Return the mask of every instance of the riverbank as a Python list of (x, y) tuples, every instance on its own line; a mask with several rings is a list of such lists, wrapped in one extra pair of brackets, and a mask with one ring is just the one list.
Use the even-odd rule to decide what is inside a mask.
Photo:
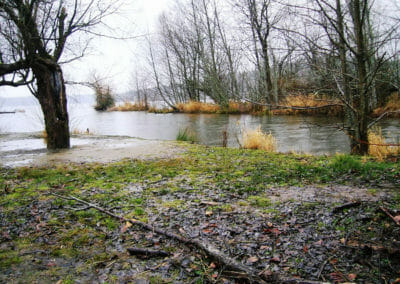
[[(120, 105), (110, 108), (109, 111), (147, 111), (150, 113), (176, 113), (199, 114), (240, 114), (263, 115), (298, 115), (319, 116), (344, 117), (344, 105), (339, 99), (331, 99), (314, 95), (290, 95), (277, 104), (273, 104), (269, 106), (265, 106), (250, 102), (234, 101), (230, 101), (227, 107), (223, 109), (219, 104), (194, 101), (190, 101), (186, 103), (179, 103), (172, 107), (161, 107), (149, 106), (147, 103), (141, 102), (134, 103), (130, 102), (126, 102)], [(380, 117), (383, 115), (393, 118), (400, 118), (400, 99), (398, 93), (393, 93), (388, 99), (385, 104), (373, 110), (371, 114), (372, 117)]]
[[(1, 191), (0, 216), (2, 231), (0, 237), (0, 282), (23, 282), (72, 283), (76, 282), (123, 283), (137, 281), (141, 283), (202, 282), (233, 283), (240, 274), (235, 274), (215, 260), (207, 258), (198, 250), (126, 222), (121, 222), (96, 210), (67, 199), (71, 196), (94, 203), (119, 215), (138, 220), (180, 235), (213, 244), (220, 251), (255, 271), (268, 282), (297, 277), (317, 281), (391, 282), (399, 278), (399, 226), (385, 212), (390, 212), (395, 217), (400, 215), (400, 164), (344, 155), (320, 156), (269, 154), (259, 151), (228, 149), (179, 143), (184, 150), (164, 159), (128, 160), (105, 164), (93, 163), (59, 165), (47, 168), (32, 167), (0, 170), (0, 187)], [(130, 256), (127, 248), (140, 248), (166, 252), (168, 256)]]

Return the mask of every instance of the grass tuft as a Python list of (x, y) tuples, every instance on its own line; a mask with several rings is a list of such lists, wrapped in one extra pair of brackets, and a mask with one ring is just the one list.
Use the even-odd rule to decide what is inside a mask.
[(277, 148), (277, 143), (275, 138), (271, 133), (267, 134), (262, 132), (260, 125), (257, 129), (253, 130), (249, 130), (245, 129), (243, 132), (243, 148), (246, 149), (256, 149), (263, 150), (267, 152), (276, 152)]
[(184, 141), (194, 143), (198, 140), (195, 132), (194, 132), (188, 128), (184, 128), (186, 129), (180, 129), (176, 138), (177, 141)]

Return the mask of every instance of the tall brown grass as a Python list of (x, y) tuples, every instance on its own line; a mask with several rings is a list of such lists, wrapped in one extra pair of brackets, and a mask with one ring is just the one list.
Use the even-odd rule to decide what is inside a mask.
[(374, 116), (380, 116), (387, 112), (395, 112), (397, 113), (392, 113), (387, 116), (393, 117), (397, 117), (400, 118), (400, 99), (399, 94), (400, 93), (396, 92), (389, 97), (387, 102), (385, 106), (384, 107), (380, 107), (374, 110), (373, 113)]
[(246, 149), (256, 149), (263, 150), (267, 152), (276, 152), (277, 148), (277, 142), (275, 138), (271, 133), (267, 134), (263, 132), (262, 131), (260, 126), (254, 130), (244, 129), (242, 133), (243, 142), (243, 146), (242, 147)]
[(186, 103), (180, 103), (176, 105), (177, 109), (181, 112), (186, 113), (217, 113), (220, 111), (220, 107), (218, 105), (209, 103), (199, 102), (194, 101), (190, 101)]
[[(313, 94), (305, 95), (291, 95), (285, 98), (280, 104), (289, 108), (278, 109), (272, 110), (272, 113), (276, 115), (300, 115), (298, 114), (307, 115), (321, 115), (338, 116), (343, 115), (343, 108), (340, 101), (335, 99), (334, 100), (325, 98), (324, 97), (320, 98)], [(292, 109), (297, 107), (303, 108), (305, 109)], [(331, 106), (324, 107), (328, 105)]]
[(377, 160), (382, 161), (388, 158), (389, 157), (396, 156), (400, 155), (400, 146), (394, 145), (390, 145), (382, 134), (382, 132), (381, 128), (376, 128), (374, 129), (369, 131), (368, 136), (369, 144), (369, 155), (375, 157)]
[(129, 102), (125, 102), (125, 103), (121, 105), (115, 106), (109, 109), (109, 111), (144, 111), (148, 110), (148, 106), (143, 102), (139, 102), (133, 103)]

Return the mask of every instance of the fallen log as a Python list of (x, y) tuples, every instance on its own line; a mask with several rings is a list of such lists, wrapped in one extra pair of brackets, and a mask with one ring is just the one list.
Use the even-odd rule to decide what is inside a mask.
[(142, 258), (161, 257), (165, 257), (170, 256), (170, 253), (160, 250), (155, 250), (143, 248), (128, 248), (127, 250), (130, 255), (138, 256), (138, 257)]
[(322, 283), (320, 282), (310, 281), (297, 278), (293, 279), (276, 276), (276, 280), (272, 281), (268, 277), (264, 277), (260, 272), (233, 259), (210, 244), (202, 240), (193, 238), (193, 239), (183, 237), (174, 233), (164, 230), (153, 225), (142, 222), (138, 220), (126, 218), (113, 213), (97, 205), (80, 199), (73, 196), (64, 196), (53, 193), (49, 194), (65, 200), (72, 200), (87, 206), (87, 208), (92, 208), (101, 212), (122, 222), (128, 222), (134, 225), (136, 225), (144, 229), (167, 237), (173, 240), (180, 242), (189, 247), (191, 246), (201, 250), (209, 257), (219, 264), (225, 270), (230, 270), (232, 272), (232, 277), (234, 278), (233, 274), (237, 274), (239, 279), (244, 280), (250, 283), (258, 283), (262, 284), (267, 283)]
[(359, 206), (361, 205), (361, 202), (357, 201), (358, 202), (352, 202), (348, 203), (335, 207), (332, 211), (333, 214), (338, 213), (346, 209), (347, 209)]

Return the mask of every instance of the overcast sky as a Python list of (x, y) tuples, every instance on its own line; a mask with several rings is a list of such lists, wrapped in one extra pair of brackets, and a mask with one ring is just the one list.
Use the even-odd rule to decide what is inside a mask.
[[(145, 59), (143, 49), (145, 37), (139, 37), (135, 39), (123, 40), (119, 40), (103, 38), (98, 38), (92, 41), (91, 48), (88, 54), (82, 59), (73, 63), (63, 66), (64, 74), (66, 80), (81, 81), (86, 81), (90, 79), (92, 73), (95, 72), (102, 76), (106, 76), (116, 92), (124, 92), (128, 90), (130, 78), (135, 71), (140, 68)], [(108, 21), (114, 25), (120, 26), (121, 29), (135, 36), (154, 33), (157, 26), (158, 18), (160, 14), (171, 5), (172, 0), (124, 0), (124, 5), (119, 14), (111, 16)], [(30, 95), (29, 91), (24, 87), (14, 88), (0, 87), (0, 97), (11, 96), (25, 96)], [(81, 92), (90, 93), (92, 90), (67, 86), (67, 93), (72, 93)]]

